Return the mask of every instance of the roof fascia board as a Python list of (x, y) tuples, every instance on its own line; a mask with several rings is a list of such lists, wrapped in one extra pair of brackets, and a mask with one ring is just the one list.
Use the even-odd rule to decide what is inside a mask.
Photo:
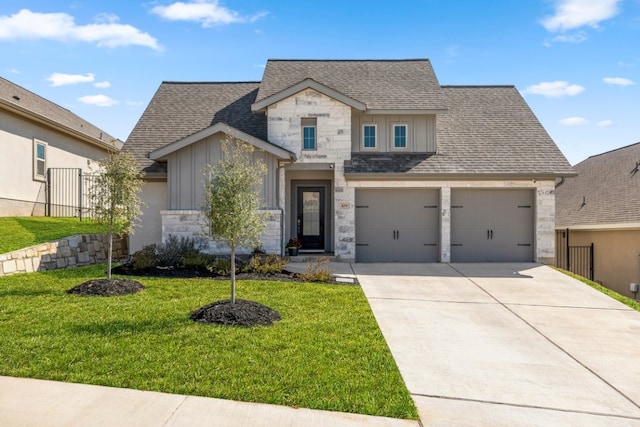
[(379, 180), (380, 181), (394, 181), (398, 180), (407, 181), (430, 180), (464, 181), (477, 180), (516, 180), (520, 181), (539, 180), (552, 180), (564, 176), (573, 176), (578, 175), (562, 174), (469, 174), (440, 174), (418, 173), (387, 173), (383, 172), (375, 173), (359, 173), (347, 172), (344, 175), (347, 180), (356, 181), (360, 180), (365, 181)]
[(123, 147), (123, 142), (117, 139), (109, 142), (94, 138), (63, 125), (55, 121), (35, 113), (29, 110), (8, 102), (4, 100), (0, 99), (0, 107), (12, 113), (50, 127), (68, 135), (104, 149), (108, 151), (119, 150)]
[(446, 113), (449, 109), (397, 109), (399, 110), (391, 109), (373, 109), (364, 111), (364, 114), (397, 115), (416, 115), (433, 114)]
[(555, 229), (561, 231), (566, 229), (578, 231), (606, 231), (625, 230), (636, 229), (640, 230), (640, 222), (638, 223), (621, 223), (601, 224), (597, 224), (575, 225), (563, 226), (557, 225)]
[(308, 78), (300, 82), (281, 91), (252, 104), (251, 109), (255, 112), (260, 112), (273, 104), (296, 94), (306, 89), (310, 88), (353, 108), (360, 111), (365, 111), (367, 106), (363, 103), (347, 96), (329, 87), (317, 82), (312, 79)]
[(294, 154), (282, 148), (248, 134), (230, 126), (225, 123), (220, 122), (184, 138), (176, 141), (153, 151), (149, 155), (150, 160), (165, 160), (167, 156), (177, 151), (203, 139), (220, 132), (227, 134), (235, 138), (246, 142), (281, 159), (291, 159)]

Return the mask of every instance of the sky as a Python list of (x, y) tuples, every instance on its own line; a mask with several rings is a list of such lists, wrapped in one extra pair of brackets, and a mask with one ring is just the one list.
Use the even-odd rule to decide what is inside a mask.
[(5, 78), (70, 110), (124, 142), (162, 81), (260, 81), (267, 59), (430, 59), (441, 85), (514, 85), (572, 165), (593, 155), (640, 142), (640, 0), (395, 0), (330, 0), (310, 2), (299, 0), (112, 0), (108, 1), (73, 0), (2, 0), (0, 7), (0, 76)]

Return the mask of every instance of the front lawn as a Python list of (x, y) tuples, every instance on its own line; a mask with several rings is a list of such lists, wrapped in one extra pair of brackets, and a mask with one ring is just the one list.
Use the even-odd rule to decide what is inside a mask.
[(417, 413), (360, 287), (289, 282), (238, 281), (238, 297), (259, 302), (279, 311), (283, 319), (273, 326), (249, 328), (202, 325), (189, 319), (190, 312), (208, 303), (229, 297), (229, 282), (206, 279), (173, 279), (139, 278), (146, 288), (141, 293), (118, 297), (81, 297), (67, 294), (66, 290), (90, 278), (101, 277), (104, 265), (4, 277), (0, 281), (0, 375), (57, 380), (256, 402), (411, 419), (417, 419)]
[(53, 240), (77, 234), (99, 234), (103, 233), (107, 230), (105, 226), (99, 225), (89, 220), (85, 220), (81, 221), (77, 218), (26, 217), (0, 217), (0, 254), (9, 252)]

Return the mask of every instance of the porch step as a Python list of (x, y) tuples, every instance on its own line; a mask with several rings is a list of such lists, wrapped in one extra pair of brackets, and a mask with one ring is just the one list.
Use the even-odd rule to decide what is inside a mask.
[(294, 263), (306, 263), (318, 261), (321, 258), (326, 258), (330, 262), (341, 262), (340, 257), (335, 256), (331, 253), (300, 253), (296, 256), (288, 256), (289, 262)]

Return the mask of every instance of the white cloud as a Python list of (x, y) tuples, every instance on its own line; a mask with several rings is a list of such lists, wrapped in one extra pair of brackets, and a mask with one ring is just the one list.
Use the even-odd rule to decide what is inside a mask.
[(113, 106), (118, 104), (119, 102), (105, 95), (99, 94), (101, 95), (95, 95), (85, 96), (78, 98), (79, 101), (86, 104), (93, 105), (101, 107), (108, 107)]
[(630, 79), (618, 77), (606, 77), (602, 79), (605, 83), (613, 85), (625, 86), (629, 86), (637, 84), (636, 83)]
[(572, 34), (562, 34), (555, 37), (552, 40), (556, 42), (568, 43), (572, 43), (576, 44), (581, 43), (587, 40), (587, 35), (584, 31), (580, 31)]
[(130, 25), (116, 23), (119, 19), (114, 15), (101, 15), (94, 23), (86, 25), (77, 25), (72, 16), (65, 13), (41, 13), (33, 12), (27, 9), (22, 9), (17, 13), (10, 16), (0, 16), (0, 40), (43, 39), (62, 41), (77, 41), (94, 43), (99, 47), (107, 47), (111, 48), (134, 45), (146, 47), (161, 51), (161, 47), (154, 37)]
[(585, 125), (589, 123), (588, 120), (582, 117), (569, 117), (559, 121), (560, 124), (568, 126), (572, 126)]
[(608, 120), (602, 120), (597, 123), (597, 126), (602, 127), (609, 127), (613, 125), (614, 124), (612, 120), (606, 119)]
[(53, 73), (46, 80), (50, 82), (53, 87), (83, 83), (92, 82), (95, 80), (95, 75), (91, 73), (87, 73), (86, 75), (75, 74)]
[(9, 73), (14, 74), (20, 74), (20, 71), (19, 70), (15, 68), (11, 68), (9, 71)]
[(94, 83), (94, 87), (99, 88), (107, 88), (111, 86), (111, 83), (108, 81), (104, 81), (102, 82), (98, 82)]
[(132, 101), (128, 100), (124, 102), (126, 103), (125, 104), (129, 106), (140, 106), (144, 105), (144, 103), (140, 101)]
[(563, 31), (570, 30), (586, 26), (597, 28), (599, 23), (617, 15), (619, 11), (619, 5), (622, 0), (555, 0), (555, 13), (541, 21), (542, 25), (550, 32)]
[(173, 21), (188, 21), (199, 22), (204, 27), (211, 27), (217, 25), (250, 22), (254, 22), (266, 15), (266, 12), (259, 12), (250, 16), (243, 16), (239, 12), (232, 10), (220, 5), (218, 0), (193, 0), (195, 1), (185, 2), (178, 1), (166, 6), (157, 6), (151, 9), (151, 12), (165, 19)]
[(554, 98), (577, 95), (583, 92), (585, 88), (579, 85), (571, 84), (565, 81), (555, 81), (551, 82), (543, 82), (528, 87), (522, 92), (526, 94), (531, 94)]

